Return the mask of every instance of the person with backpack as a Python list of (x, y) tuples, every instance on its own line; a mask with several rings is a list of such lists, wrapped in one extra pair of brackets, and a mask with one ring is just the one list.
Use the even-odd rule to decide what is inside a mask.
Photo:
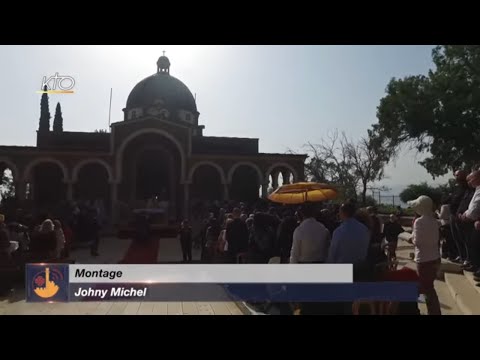
[(253, 225), (250, 234), (250, 253), (249, 257), (252, 263), (268, 263), (271, 257), (280, 255), (279, 250), (277, 246), (276, 227), (277, 220), (270, 215), (265, 213), (255, 213), (253, 220)]

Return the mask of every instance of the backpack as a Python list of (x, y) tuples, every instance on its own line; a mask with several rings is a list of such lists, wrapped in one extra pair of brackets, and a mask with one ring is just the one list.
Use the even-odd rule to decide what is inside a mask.
[(256, 247), (260, 252), (267, 253), (271, 251), (273, 251), (274, 243), (275, 239), (273, 231), (269, 226), (267, 229), (255, 229), (254, 232), (254, 243)]

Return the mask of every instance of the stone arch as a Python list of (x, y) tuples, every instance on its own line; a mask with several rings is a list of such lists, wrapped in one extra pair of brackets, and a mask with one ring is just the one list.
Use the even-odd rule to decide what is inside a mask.
[(224, 174), (221, 168), (212, 165), (207, 162), (203, 162), (202, 164), (197, 164), (191, 171), (191, 179), (189, 182), (189, 195), (190, 199), (195, 206), (195, 207), (201, 203), (225, 200), (225, 188), (226, 184)]
[(229, 183), (233, 182), (232, 181), (233, 176), (236, 169), (241, 166), (249, 166), (253, 168), (257, 172), (259, 184), (263, 184), (262, 183), (264, 179), (262, 173), (262, 172), (259, 167), (255, 163), (248, 161), (244, 161), (236, 163), (229, 169), (228, 176), (227, 178)]
[(191, 168), (189, 172), (188, 178), (188, 182), (192, 183), (194, 174), (197, 169), (202, 166), (210, 166), (216, 169), (219, 173), (222, 184), (226, 184), (227, 183), (224, 170), (216, 163), (215, 162), (206, 160), (207, 161), (201, 161), (197, 163), (194, 164)]
[(110, 213), (111, 193), (112, 184), (111, 173), (109, 173), (109, 167), (105, 165), (102, 161), (84, 161), (83, 165), (77, 167), (77, 171), (72, 176), (73, 183), (71, 189), (71, 197), (77, 201), (93, 201), (99, 208), (102, 216)]
[(12, 173), (12, 174), (14, 181), (16, 181), (20, 180), (19, 177), (20, 174), (19, 173), (18, 168), (14, 162), (8, 158), (6, 157), (0, 157), (0, 164), (3, 163), (6, 165), (7, 165), (7, 167)]
[(293, 181), (298, 181), (298, 174), (296, 170), (290, 165), (286, 163), (282, 162), (278, 162), (280, 163), (275, 163), (270, 166), (265, 174), (265, 182), (267, 183), (269, 182), (269, 178), (271, 174), (273, 171), (274, 170), (278, 168), (285, 168), (289, 170), (292, 173), (293, 177)]
[(53, 163), (59, 166), (62, 171), (63, 175), (63, 180), (64, 182), (68, 182), (69, 180), (67, 167), (60, 161), (57, 159), (49, 157), (45, 157), (41, 158), (35, 159), (28, 164), (25, 169), (24, 174), (24, 180), (27, 181), (33, 180), (31, 179), (32, 173), (32, 169), (37, 165), (43, 163)]
[(110, 165), (105, 161), (101, 159), (93, 158), (89, 158), (91, 159), (86, 159), (81, 161), (77, 164), (75, 166), (73, 169), (72, 174), (72, 181), (78, 181), (78, 175), (80, 171), (85, 165), (92, 164), (99, 164), (103, 166), (107, 172), (109, 182), (113, 182), (114, 180), (114, 176)]
[(34, 159), (26, 166), (24, 174), (24, 180), (28, 195), (28, 199), (34, 201), (36, 206), (43, 211), (57, 213), (59, 204), (67, 198), (67, 184), (70, 180), (67, 168), (62, 162), (57, 159), (48, 157)]
[(257, 200), (260, 196), (260, 190), (262, 187), (263, 177), (260, 169), (256, 164), (249, 162), (238, 162), (230, 169), (229, 176), (229, 198), (236, 201), (241, 201), (252, 202)]
[(162, 136), (166, 138), (172, 142), (177, 148), (179, 152), (181, 160), (181, 167), (180, 171), (182, 182), (186, 181), (185, 180), (185, 169), (186, 157), (185, 152), (182, 146), (178, 140), (173, 136), (164, 130), (152, 128), (146, 128), (137, 131), (131, 134), (126, 138), (122, 142), (116, 153), (116, 181), (121, 182), (123, 168), (122, 163), (123, 154), (125, 149), (130, 142), (134, 139), (144, 134), (157, 134)]

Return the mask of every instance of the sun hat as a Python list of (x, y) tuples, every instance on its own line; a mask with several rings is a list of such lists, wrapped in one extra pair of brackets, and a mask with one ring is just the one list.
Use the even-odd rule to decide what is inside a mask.
[(431, 198), (427, 196), (423, 195), (417, 198), (417, 199), (410, 201), (409, 200), (407, 204), (418, 214), (421, 215), (429, 215), (433, 214), (433, 202)]

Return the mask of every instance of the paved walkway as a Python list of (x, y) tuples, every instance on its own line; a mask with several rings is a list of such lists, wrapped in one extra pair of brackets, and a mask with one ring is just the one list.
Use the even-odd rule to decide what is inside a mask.
[[(23, 288), (17, 288), (7, 297), (0, 298), (0, 315), (43, 315), (47, 314), (54, 315), (243, 315), (242, 311), (235, 302), (95, 302), (73, 303), (57, 303), (53, 304), (43, 303), (25, 303), (25, 293)], [(131, 239), (104, 238), (100, 244), (99, 251), (100, 257), (91, 257), (88, 249), (78, 249), (72, 252), (72, 258), (76, 260), (76, 264), (115, 264), (121, 260), (129, 247)], [(180, 244), (176, 239), (161, 239), (157, 258), (159, 262), (176, 262), (182, 260)], [(193, 253), (194, 260), (199, 260), (200, 254), (198, 250)]]

